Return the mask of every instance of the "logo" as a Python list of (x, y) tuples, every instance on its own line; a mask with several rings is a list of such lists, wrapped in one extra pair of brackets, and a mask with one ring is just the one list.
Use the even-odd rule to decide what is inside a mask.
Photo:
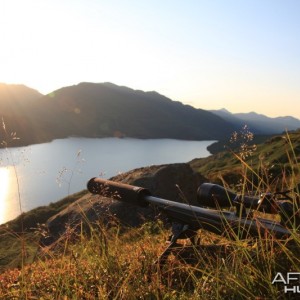
[(290, 272), (288, 273), (284, 276), (282, 273), (278, 272), (275, 276), (272, 282), (272, 284), (283, 284), (284, 289), (284, 293), (289, 293), (300, 294), (300, 273), (298, 272)]

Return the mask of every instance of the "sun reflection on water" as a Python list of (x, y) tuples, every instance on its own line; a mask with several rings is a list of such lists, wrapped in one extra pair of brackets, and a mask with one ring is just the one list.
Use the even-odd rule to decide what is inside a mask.
[(1, 167), (0, 170), (0, 225), (5, 219), (6, 209), (8, 190), (9, 192), (9, 169), (4, 167)]

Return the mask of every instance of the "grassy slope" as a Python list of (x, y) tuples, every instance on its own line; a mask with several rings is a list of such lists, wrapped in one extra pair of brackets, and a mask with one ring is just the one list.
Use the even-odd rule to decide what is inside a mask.
[[(252, 147), (241, 149), (241, 144), (236, 143), (233, 145), (227, 142), (226, 150), (213, 155), (207, 158), (196, 159), (191, 162), (192, 168), (206, 177), (212, 182), (221, 183), (225, 182), (232, 185), (243, 183), (246, 175), (251, 175), (252, 183), (257, 185), (263, 181), (264, 189), (269, 185), (276, 186), (279, 188), (283, 185), (295, 185), (299, 179), (299, 169), (298, 162), (300, 154), (300, 130), (287, 135), (285, 134), (275, 136), (258, 145), (253, 151)], [(241, 159), (244, 153), (246, 159)]]
[[(46, 206), (39, 207), (25, 213), (13, 220), (5, 224), (0, 226), (0, 272), (8, 268), (19, 267), (22, 265), (22, 256), (26, 251), (26, 262), (30, 262), (34, 259), (39, 247), (39, 240), (44, 230), (43, 226), (49, 218), (65, 208), (71, 203), (75, 201), (87, 193), (87, 191), (83, 191), (67, 197), (61, 200)], [(23, 238), (27, 242), (23, 245)], [(24, 236), (22, 234), (22, 232), (26, 232)], [(24, 245), (25, 249), (21, 249)]]
[[(297, 253), (300, 241), (296, 239), (296, 248), (286, 246), (285, 242), (268, 239), (260, 239), (250, 244), (240, 240), (232, 241), (215, 236), (207, 232), (200, 232), (201, 238), (202, 250), (195, 249), (193, 256), (198, 258), (189, 265), (171, 255), (168, 262), (162, 269), (153, 263), (164, 248), (164, 244), (169, 232), (163, 228), (161, 222), (147, 223), (140, 227), (121, 234), (117, 223), (109, 228), (99, 223), (91, 232), (89, 238), (82, 233), (77, 234), (75, 238), (67, 235), (55, 249), (39, 252), (38, 237), (37, 232), (29, 231), (23, 236), (16, 235), (12, 229), (19, 228), (19, 219), (1, 228), (0, 249), (0, 262), (11, 267), (18, 266), (18, 269), (11, 268), (0, 275), (0, 297), (5, 298), (13, 296), (21, 298), (68, 299), (146, 299), (250, 299), (267, 297), (278, 300), (283, 294), (283, 286), (270, 284), (276, 272), (300, 271), (300, 262)], [(226, 152), (217, 154), (205, 159), (193, 160), (192, 166), (211, 180), (230, 179), (239, 183), (249, 172), (250, 166), (254, 170), (260, 169), (266, 183), (267, 179), (277, 187), (279, 175), (285, 173), (281, 178), (284, 184), (291, 185), (297, 183), (299, 170), (298, 162), (299, 153), (300, 131), (286, 136), (274, 137), (259, 147), (244, 162), (237, 158), (240, 153)], [(40, 208), (28, 214), (40, 216), (38, 222), (43, 223), (49, 215), (62, 208), (75, 198), (64, 200), (47, 208)], [(24, 220), (34, 220), (29, 216), (24, 216)], [(213, 252), (209, 250), (212, 243), (214, 245)], [(26, 224), (27, 230), (33, 224)], [(27, 265), (25, 261), (33, 263)], [(231, 184), (230, 180), (225, 183)]]

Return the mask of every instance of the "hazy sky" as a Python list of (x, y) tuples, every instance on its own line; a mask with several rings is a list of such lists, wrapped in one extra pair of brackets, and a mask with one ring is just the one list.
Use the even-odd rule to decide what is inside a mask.
[(0, 32), (1, 36), (0, 59), (0, 82), (13, 83), (22, 83), (38, 90), (43, 93), (48, 93), (61, 87), (76, 84), (83, 81), (98, 82), (109, 82), (147, 91), (154, 90), (170, 98), (204, 109), (219, 109), (224, 107), (233, 112), (245, 112), (254, 111), (270, 116), (292, 115), (300, 119), (299, 100), (300, 96), (300, 0), (135, 0), (0, 0)]

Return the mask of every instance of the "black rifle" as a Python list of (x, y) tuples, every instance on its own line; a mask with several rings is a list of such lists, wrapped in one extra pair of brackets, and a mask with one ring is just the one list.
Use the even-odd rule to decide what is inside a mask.
[[(222, 236), (234, 238), (235, 237), (243, 238), (265, 236), (270, 235), (278, 239), (285, 239), (290, 237), (297, 232), (297, 228), (300, 223), (300, 219), (298, 214), (294, 213), (295, 209), (292, 199), (288, 194), (289, 191), (271, 194), (269, 193), (261, 195), (261, 197), (254, 197), (238, 195), (216, 184), (206, 183), (199, 186), (197, 193), (197, 199), (200, 206), (194, 206), (184, 203), (176, 202), (152, 196), (149, 190), (144, 188), (98, 178), (93, 178), (88, 181), (87, 187), (90, 192), (94, 194), (98, 194), (143, 207), (153, 205), (161, 211), (173, 222), (170, 243), (168, 247), (161, 256), (161, 260), (165, 258), (176, 244), (178, 238), (190, 238), (192, 243), (199, 229), (204, 229)], [(277, 221), (269, 220), (264, 218), (254, 217), (253, 210), (259, 211), (272, 214), (278, 213), (281, 220)], [(235, 205), (235, 211), (224, 210), (225, 207), (231, 207)]]

